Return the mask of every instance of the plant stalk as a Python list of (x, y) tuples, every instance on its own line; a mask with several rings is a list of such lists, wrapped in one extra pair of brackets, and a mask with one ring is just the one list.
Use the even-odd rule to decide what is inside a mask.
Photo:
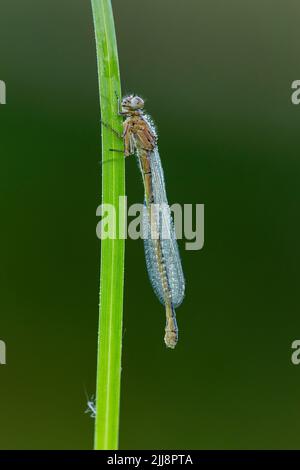
[[(102, 238), (101, 247), (99, 323), (96, 399), (95, 439), (94, 450), (113, 450), (118, 449), (121, 371), (122, 329), (123, 303), (124, 265), (124, 254), (125, 240), (120, 238), (115, 226), (113, 237)], [(122, 119), (118, 114), (117, 97), (121, 97), (121, 90), (117, 46), (111, 0), (91, 0), (93, 14), (96, 44), (99, 83), (101, 120), (106, 125), (102, 127), (102, 204), (109, 204), (115, 208), (115, 221), (124, 227), (125, 223), (125, 198), (118, 199), (125, 194), (125, 160), (123, 151), (123, 143), (111, 129), (115, 129), (118, 133), (122, 135)], [(115, 153), (109, 149), (121, 150)]]

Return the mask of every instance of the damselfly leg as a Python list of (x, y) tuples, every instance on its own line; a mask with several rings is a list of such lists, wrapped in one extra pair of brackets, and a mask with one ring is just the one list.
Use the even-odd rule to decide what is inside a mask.
[(121, 134), (117, 131), (109, 124), (105, 122), (101, 119), (100, 120), (101, 124), (108, 129), (121, 140), (123, 140), (123, 135)]

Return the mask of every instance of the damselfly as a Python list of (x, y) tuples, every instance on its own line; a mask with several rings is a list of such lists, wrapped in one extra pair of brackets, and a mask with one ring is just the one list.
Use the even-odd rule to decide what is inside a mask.
[(129, 95), (123, 99), (119, 108), (119, 113), (126, 118), (123, 124), (123, 135), (125, 151), (125, 156), (136, 154), (144, 185), (143, 237), (147, 269), (152, 286), (157, 297), (165, 307), (166, 311), (165, 343), (168, 348), (175, 348), (178, 340), (178, 329), (176, 319), (175, 308), (181, 304), (184, 297), (185, 283), (175, 232), (171, 213), (167, 199), (163, 171), (157, 145), (157, 135), (152, 120), (143, 112), (144, 104), (143, 99), (135, 95)]

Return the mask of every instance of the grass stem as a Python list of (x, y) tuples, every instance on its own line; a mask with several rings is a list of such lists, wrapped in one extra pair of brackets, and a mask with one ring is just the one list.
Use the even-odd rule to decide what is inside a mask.
[[(116, 233), (114, 238), (101, 239), (101, 261), (98, 351), (96, 395), (95, 441), (94, 448), (99, 449), (114, 450), (118, 448), (120, 396), (123, 300), (124, 266), (124, 240)], [(101, 120), (108, 125), (102, 127), (102, 204), (111, 204), (114, 208), (117, 223), (125, 224), (124, 197), (121, 203), (119, 197), (125, 195), (125, 161), (123, 152), (113, 152), (109, 149), (123, 150), (123, 143), (110, 128), (122, 134), (122, 119), (117, 113), (117, 97), (121, 97), (121, 89), (116, 38), (112, 8), (110, 0), (91, 0), (94, 22), (97, 56), (101, 116)]]

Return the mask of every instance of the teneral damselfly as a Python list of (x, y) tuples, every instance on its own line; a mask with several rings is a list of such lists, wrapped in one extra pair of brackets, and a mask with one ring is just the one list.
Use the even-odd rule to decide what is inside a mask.
[(178, 329), (176, 319), (175, 309), (181, 304), (184, 297), (185, 283), (175, 232), (171, 213), (167, 199), (163, 171), (157, 145), (157, 135), (152, 120), (143, 112), (144, 104), (143, 99), (135, 95), (130, 95), (122, 99), (119, 113), (126, 118), (123, 124), (123, 135), (125, 151), (125, 156), (136, 154), (144, 185), (143, 233), (146, 263), (150, 280), (156, 296), (165, 307), (166, 311), (165, 343), (168, 348), (175, 348), (178, 340)]

